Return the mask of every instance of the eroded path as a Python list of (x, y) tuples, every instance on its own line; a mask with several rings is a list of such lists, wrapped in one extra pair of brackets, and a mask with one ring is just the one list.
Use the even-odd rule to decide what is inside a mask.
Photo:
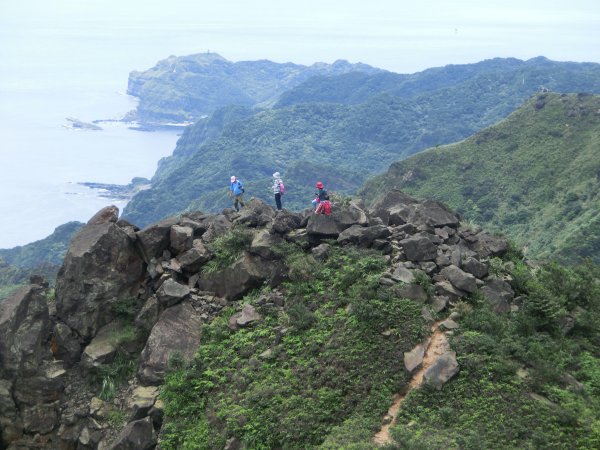
[(432, 327), (432, 335), (426, 344), (426, 348), (422, 363), (419, 369), (414, 373), (412, 378), (405, 393), (395, 395), (393, 403), (389, 409), (387, 415), (387, 423), (383, 424), (379, 432), (374, 436), (374, 443), (381, 445), (391, 443), (392, 441), (389, 431), (395, 420), (401, 405), (405, 397), (412, 390), (419, 387), (423, 382), (424, 375), (428, 368), (438, 360), (443, 355), (449, 351), (450, 347), (445, 332), (438, 327), (443, 321), (435, 323)]

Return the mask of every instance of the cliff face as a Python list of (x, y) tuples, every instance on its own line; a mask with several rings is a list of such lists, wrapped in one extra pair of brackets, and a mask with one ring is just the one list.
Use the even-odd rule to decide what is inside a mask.
[[(55, 300), (40, 279), (0, 304), (0, 449), (37, 448), (86, 449), (128, 448), (149, 449), (156, 446), (163, 422), (163, 408), (157, 392), (174, 360), (191, 360), (201, 341), (200, 326), (210, 322), (226, 307), (240, 309), (229, 321), (231, 330), (247, 327), (261, 320), (261, 313), (251, 306), (238, 307), (238, 300), (256, 288), (269, 286), (271, 293), (265, 301), (272, 308), (283, 308), (287, 300), (280, 292), (281, 283), (289, 278), (291, 270), (278, 249), (290, 243), (318, 260), (326, 259), (331, 246), (371, 248), (378, 252), (386, 268), (378, 283), (398, 297), (410, 299), (437, 313), (444, 310), (448, 304), (480, 289), (499, 314), (511, 310), (514, 294), (508, 282), (488, 275), (489, 258), (503, 254), (508, 248), (505, 240), (463, 225), (456, 214), (437, 202), (420, 202), (398, 191), (391, 192), (368, 212), (359, 202), (335, 206), (332, 216), (276, 211), (260, 201), (252, 199), (242, 211), (224, 210), (222, 214), (210, 215), (197, 212), (159, 222), (142, 230), (119, 219), (116, 207), (104, 208), (75, 235), (58, 276)], [(118, 364), (129, 369), (124, 385), (115, 384), (116, 375), (105, 370)], [(101, 399), (112, 379), (112, 402)], [(431, 289), (414, 281), (425, 276)]]

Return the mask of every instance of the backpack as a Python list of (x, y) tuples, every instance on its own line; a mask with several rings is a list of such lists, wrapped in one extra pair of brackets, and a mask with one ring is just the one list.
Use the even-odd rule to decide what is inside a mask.
[(331, 204), (329, 200), (325, 200), (323, 203), (323, 211), (322, 213), (326, 215), (331, 215)]
[(279, 182), (279, 193), (283, 195), (285, 194), (285, 187), (282, 181), (280, 179)]
[(245, 190), (242, 184), (238, 179), (237, 181), (236, 181), (240, 189), (241, 193), (244, 193), (245, 191)]

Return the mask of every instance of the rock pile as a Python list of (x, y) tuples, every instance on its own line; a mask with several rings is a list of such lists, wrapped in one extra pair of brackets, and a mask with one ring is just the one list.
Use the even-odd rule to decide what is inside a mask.
[[(331, 216), (275, 211), (258, 200), (251, 200), (240, 213), (228, 209), (215, 216), (196, 212), (161, 221), (142, 230), (118, 218), (118, 210), (112, 206), (101, 211), (74, 237), (57, 279), (55, 300), (49, 301), (46, 285), (32, 284), (0, 304), (0, 447), (12, 450), (28, 448), (95, 449), (155, 448), (162, 423), (162, 409), (157, 389), (174, 360), (191, 360), (201, 341), (200, 327), (255, 288), (270, 284), (274, 291), (261, 301), (276, 308), (283, 306), (284, 298), (276, 288), (286, 278), (288, 269), (276, 250), (279, 243), (292, 242), (321, 259), (326, 257), (332, 239), (340, 245), (352, 245), (379, 250), (389, 263), (389, 269), (379, 280), (399, 295), (430, 306), (434, 311), (442, 311), (449, 303), (480, 290), (499, 313), (511, 310), (514, 294), (507, 282), (489, 275), (489, 258), (507, 251), (506, 240), (461, 224), (459, 216), (437, 202), (420, 202), (397, 190), (388, 195), (369, 212), (358, 200), (335, 210)], [(101, 368), (120, 358), (135, 363), (135, 374), (126, 386), (118, 389), (112, 401), (99, 400), (98, 374)], [(234, 230), (243, 230), (243, 250), (235, 260), (219, 266), (214, 242)], [(234, 330), (262, 319), (256, 311), (240, 305), (229, 326)]]

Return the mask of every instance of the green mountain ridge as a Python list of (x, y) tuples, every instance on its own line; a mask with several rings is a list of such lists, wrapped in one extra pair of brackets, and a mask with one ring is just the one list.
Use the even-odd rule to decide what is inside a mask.
[(408, 159), (392, 164), (387, 172), (368, 181), (360, 193), (371, 201), (391, 189), (401, 189), (420, 198), (432, 198), (446, 203), (469, 219), (489, 229), (504, 232), (527, 250), (527, 254), (534, 258), (555, 258), (572, 263), (587, 257), (600, 262), (600, 135), (600, 97), (582, 94), (539, 93), (505, 120), (458, 143), (425, 151)]
[(154, 67), (143, 72), (135, 71), (130, 73), (128, 84), (128, 93), (141, 99), (136, 110), (132, 117), (144, 123), (177, 122), (195, 120), (212, 113), (217, 109), (231, 104), (249, 107), (272, 104), (281, 93), (315, 75), (338, 74), (357, 71), (372, 73), (383, 71), (361, 63), (354, 64), (341, 60), (336, 61), (332, 64), (316, 63), (310, 66), (305, 66), (291, 63), (280, 64), (266, 60), (231, 62), (215, 53), (206, 53), (179, 57), (172, 56), (157, 63)]
[[(429, 147), (458, 141), (502, 119), (538, 89), (542, 81), (554, 80), (555, 86), (566, 91), (581, 89), (592, 92), (600, 89), (600, 65), (552, 62), (542, 57), (523, 62), (513, 59), (487, 61), (473, 65), (441, 68), (414, 74), (410, 90), (419, 94), (409, 98), (396, 97), (390, 87), (397, 83), (397, 92), (403, 91), (406, 77), (387, 73), (370, 76), (351, 74), (326, 79), (314, 77), (303, 86), (314, 86), (315, 92), (327, 93), (332, 82), (339, 81), (338, 98), (351, 97), (357, 85), (343, 80), (384, 79), (388, 81), (367, 90), (370, 95), (365, 102), (349, 104), (311, 101), (311, 97), (284, 107), (252, 111), (231, 106), (187, 128), (172, 156), (162, 161), (152, 181), (152, 188), (136, 195), (124, 210), (124, 216), (142, 226), (188, 209), (218, 210), (228, 205), (227, 184), (230, 175), (236, 175), (246, 183), (248, 194), (268, 201), (272, 196), (268, 188), (273, 171), (281, 171), (289, 188), (284, 203), (287, 208), (299, 210), (309, 205), (315, 181), (323, 180), (329, 189), (344, 194), (354, 193), (369, 176), (382, 171), (392, 162), (404, 158)], [(415, 87), (420, 77), (428, 81), (419, 90)], [(523, 73), (532, 74), (524, 84)]]

